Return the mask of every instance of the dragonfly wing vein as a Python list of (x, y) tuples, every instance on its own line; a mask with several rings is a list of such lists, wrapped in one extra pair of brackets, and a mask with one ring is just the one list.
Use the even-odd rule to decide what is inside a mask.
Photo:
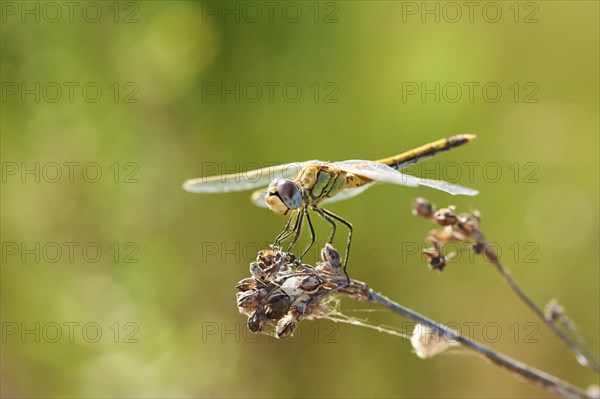
[(311, 161), (290, 163), (249, 171), (217, 176), (205, 177), (190, 179), (183, 183), (184, 190), (196, 193), (216, 193), (242, 191), (253, 189), (268, 185), (273, 180), (282, 178), (293, 179), (298, 175), (303, 168), (311, 164), (320, 162), (312, 159)]
[(479, 194), (477, 190), (472, 189), (440, 180), (431, 180), (404, 174), (384, 164), (372, 161), (362, 160), (350, 160), (341, 162), (335, 164), (339, 169), (360, 176), (376, 181), (414, 187), (419, 186), (424, 186), (447, 192), (453, 195), (474, 195)]

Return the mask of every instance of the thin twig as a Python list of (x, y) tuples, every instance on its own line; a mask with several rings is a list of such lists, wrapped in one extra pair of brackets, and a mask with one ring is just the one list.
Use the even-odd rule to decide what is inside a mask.
[(487, 260), (492, 263), (519, 298), (559, 337), (575, 355), (579, 363), (589, 367), (600, 374), (600, 365), (591, 352), (585, 346), (582, 342), (580, 346), (561, 330), (554, 318), (546, 317), (544, 313), (524, 292), (510, 275), (508, 269), (502, 265), (493, 247), (485, 237), (479, 226), (480, 222), (478, 213), (456, 215), (454, 207), (443, 208), (436, 212), (432, 205), (426, 200), (417, 197), (413, 205), (413, 214), (417, 215), (426, 219), (433, 220), (445, 228), (442, 231), (431, 231), (428, 240), (433, 243), (434, 248), (423, 252), (430, 258), (430, 266), (442, 271), (445, 266), (445, 258), (440, 253), (440, 247), (449, 241), (461, 241), (474, 244)]
[(451, 329), (394, 302), (370, 289), (367, 284), (356, 280), (347, 280), (342, 270), (339, 253), (328, 243), (322, 251), (323, 262), (317, 263), (315, 268), (300, 263), (290, 254), (272, 250), (260, 251), (256, 262), (251, 262), (250, 269), (252, 276), (239, 282), (237, 286), (237, 303), (240, 311), (248, 316), (248, 327), (255, 333), (262, 332), (267, 323), (276, 323), (275, 335), (280, 338), (286, 338), (292, 335), (297, 324), (303, 319), (311, 319), (326, 318), (331, 311), (326, 301), (333, 294), (346, 296), (354, 300), (379, 304), (396, 313), (430, 329), (439, 335), (464, 346), (480, 354), (494, 363), (527, 381), (562, 397), (592, 399), (591, 395), (564, 381), (495, 351), (473, 340), (462, 336)]
[[(490, 261), (517, 295), (547, 326), (568, 346), (570, 350), (574, 352), (579, 362), (588, 366), (600, 374), (600, 366), (591, 353), (584, 347), (578, 345), (569, 338), (559, 327), (553, 319), (545, 317), (544, 312), (527, 296), (516, 282), (511, 276), (506, 268), (502, 265), (497, 256), (494, 256)], [(491, 248), (487, 240), (482, 235), (481, 242), (486, 248)]]
[(369, 302), (377, 303), (406, 318), (428, 327), (435, 331), (440, 335), (457, 342), (470, 349), (475, 351), (491, 361), (495, 364), (507, 370), (516, 375), (523, 377), (528, 381), (562, 397), (571, 398), (584, 398), (591, 399), (592, 397), (582, 390), (566, 382), (546, 373), (495, 351), (475, 341), (469, 339), (458, 334), (451, 329), (434, 321), (379, 294), (368, 288), (367, 298)]

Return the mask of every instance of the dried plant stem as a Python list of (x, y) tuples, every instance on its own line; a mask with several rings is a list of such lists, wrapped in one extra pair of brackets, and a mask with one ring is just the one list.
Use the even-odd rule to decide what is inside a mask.
[(516, 282), (510, 275), (508, 270), (503, 266), (498, 258), (491, 248), (493, 248), (481, 233), (476, 235), (477, 242), (485, 248), (485, 256), (495, 267), (516, 294), (537, 316), (547, 324), (550, 328), (576, 355), (579, 362), (588, 366), (600, 374), (600, 366), (591, 353), (583, 347), (578, 345), (574, 342), (559, 328), (554, 319), (545, 317), (544, 313), (523, 291)]
[[(445, 259), (440, 253), (441, 246), (451, 241), (465, 242), (473, 245), (477, 253), (481, 253), (498, 271), (516, 294), (567, 346), (575, 355), (580, 364), (587, 366), (600, 374), (600, 365), (589, 349), (587, 349), (583, 340), (567, 317), (563, 314), (562, 309), (555, 315), (546, 315), (524, 292), (510, 275), (508, 270), (501, 263), (493, 247), (485, 237), (480, 228), (480, 216), (478, 212), (456, 215), (454, 207), (450, 206), (436, 211), (428, 201), (418, 197), (413, 204), (413, 214), (436, 222), (445, 228), (440, 231), (432, 230), (427, 239), (435, 248), (425, 250), (424, 254), (429, 257), (430, 266), (435, 269), (442, 270), (445, 266)], [(557, 320), (561, 321), (572, 335), (575, 340), (571, 339), (557, 324)], [(579, 341), (579, 346), (575, 341)]]
[(514, 374), (522, 377), (526, 380), (562, 397), (571, 398), (581, 398), (592, 399), (585, 391), (573, 386), (568, 383), (541, 371), (509, 357), (501, 354), (477, 342), (457, 334), (455, 331), (393, 301), (386, 297), (375, 292), (364, 285), (365, 291), (362, 295), (357, 297), (357, 299), (379, 304), (400, 315), (415, 322), (428, 327), (435, 331), (440, 335), (457, 342), (466, 347), (475, 351), (499, 366), (509, 371)]
[[(310, 320), (327, 318), (332, 310), (326, 301), (333, 295), (347, 297), (354, 300), (378, 304), (395, 313), (413, 321), (438, 336), (470, 349), (499, 366), (529, 382), (561, 397), (593, 399), (592, 395), (564, 381), (495, 351), (475, 341), (461, 335), (455, 331), (393, 301), (369, 288), (367, 284), (354, 279), (348, 280), (344, 274), (339, 254), (329, 243), (321, 251), (322, 262), (318, 262), (315, 267), (301, 263), (290, 254), (271, 249), (260, 251), (256, 261), (250, 264), (251, 277), (243, 279), (236, 285), (237, 293), (237, 304), (240, 312), (248, 316), (248, 328), (255, 333), (261, 332), (267, 324), (275, 324), (275, 335), (279, 338), (291, 337), (297, 324), (304, 319)], [(412, 339), (416, 336), (414, 332), (411, 342), (419, 354)]]

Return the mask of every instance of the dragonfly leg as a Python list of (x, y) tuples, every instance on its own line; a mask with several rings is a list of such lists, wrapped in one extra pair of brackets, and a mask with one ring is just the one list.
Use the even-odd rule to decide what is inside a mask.
[(300, 235), (301, 230), (304, 216), (304, 212), (303, 210), (299, 210), (298, 212), (298, 216), (293, 231), (295, 231), (294, 237), (287, 249), (286, 252), (289, 252), (296, 243)]
[(352, 236), (353, 228), (351, 223), (331, 212), (322, 208), (321, 210), (324, 214), (340, 222), (348, 227), (349, 231), (347, 246), (346, 250), (346, 254), (343, 265), (343, 270), (349, 282), (350, 278), (346, 270), (347, 268), (348, 259), (350, 248)]
[[(280, 243), (287, 238), (294, 232), (297, 227), (298, 220), (297, 215), (298, 217), (298, 213), (295, 209), (292, 214), (288, 220), (283, 231), (277, 236), (274, 242), (275, 245), (279, 246)], [(290, 230), (291, 223), (294, 218), (296, 219), (293, 229)]]
[(332, 228), (332, 229), (328, 243), (332, 244), (336, 231), (337, 225), (334, 220), (324, 213), (323, 212), (320, 208), (314, 208), (312, 209), (329, 223), (331, 224)]
[(304, 212), (310, 229), (311, 237), (311, 241), (307, 248), (303, 251), (300, 257), (301, 260), (307, 252), (308, 252), (315, 242), (316, 237), (315, 234), (314, 228), (312, 224), (312, 222), (310, 218), (308, 207), (304, 207)]

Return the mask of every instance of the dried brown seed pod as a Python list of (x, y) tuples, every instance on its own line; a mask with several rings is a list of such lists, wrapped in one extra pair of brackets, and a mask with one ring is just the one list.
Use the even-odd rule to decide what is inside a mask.
[(237, 305), (240, 310), (249, 311), (254, 311), (258, 306), (260, 293), (256, 289), (251, 291), (240, 292), (236, 294), (237, 300)]
[(559, 320), (564, 317), (565, 313), (564, 307), (559, 303), (557, 299), (552, 299), (547, 304), (544, 309), (544, 315), (547, 320)]
[(437, 223), (443, 226), (447, 226), (454, 225), (457, 221), (457, 217), (452, 206), (447, 208), (443, 208), (434, 213), (434, 217)]
[(456, 227), (458, 227), (463, 233), (467, 235), (471, 235), (475, 231), (479, 230), (479, 221), (475, 217), (465, 214), (461, 214), (457, 219), (458, 222)]
[(308, 304), (305, 302), (298, 302), (291, 310), (291, 314), (296, 317), (298, 317), (307, 313), (308, 313)]
[(266, 319), (264, 312), (260, 306), (255, 313), (250, 316), (247, 323), (248, 327), (253, 333), (257, 333), (263, 330)]
[(257, 262), (251, 262), (250, 265), (249, 270), (252, 275), (255, 279), (258, 279), (263, 280), (266, 276), (266, 274), (261, 266), (261, 263)]
[(250, 290), (256, 287), (256, 279), (252, 278), (253, 277), (248, 277), (238, 282), (237, 286), (236, 284), (236, 289), (238, 292), (242, 292)]
[(457, 239), (454, 232), (450, 226), (448, 226), (441, 230), (430, 230), (427, 240), (431, 242), (435, 242), (443, 245), (449, 242), (456, 241)]
[(328, 314), (328, 307), (321, 302), (343, 284), (346, 286), (347, 282), (342, 276), (340, 256), (332, 245), (327, 245), (322, 251), (322, 255), (325, 261), (321, 263), (321, 270), (301, 264), (292, 256), (283, 252), (276, 253), (272, 250), (261, 251), (256, 261), (251, 264), (250, 269), (253, 277), (240, 281), (236, 287), (238, 291), (237, 295), (239, 311), (248, 316), (248, 328), (255, 333), (263, 331), (267, 324), (275, 324), (276, 336), (280, 338), (286, 338), (292, 335), (297, 324), (301, 320), (305, 318), (321, 318)]
[(276, 327), (276, 336), (279, 338), (287, 338), (291, 336), (295, 330), (296, 322), (292, 315), (287, 315), (281, 319), (280, 319)]
[(274, 263), (278, 253), (272, 250), (262, 250), (258, 252), (257, 258), (257, 262), (260, 262), (267, 266), (269, 266)]
[(478, 255), (482, 254), (483, 253), (485, 249), (485, 245), (482, 243), (476, 243), (472, 245), (473, 252)]
[(301, 276), (293, 276), (285, 279), (285, 280), (281, 285), (281, 290), (291, 297), (296, 297), (302, 294), (302, 291), (300, 287), (302, 280)]
[(412, 210), (413, 215), (428, 219), (432, 218), (435, 212), (433, 207), (431, 203), (423, 198), (419, 198), (414, 199)]
[(333, 268), (341, 268), (341, 263), (339, 254), (331, 244), (326, 244), (324, 248), (322, 249), (321, 253), (321, 257), (324, 262), (328, 262)]
[(279, 260), (280, 262), (285, 263), (291, 263), (296, 262), (296, 258), (294, 254), (290, 253), (285, 253), (283, 257), (282, 255)]
[(282, 318), (288, 311), (291, 305), (291, 300), (289, 296), (283, 292), (274, 292), (268, 299), (266, 305), (266, 309), (265, 314), (268, 319), (274, 320), (278, 320)]
[(255, 279), (263, 281), (270, 281), (274, 277), (278, 270), (278, 264), (267, 265), (267, 264), (260, 262), (252, 262), (250, 265), (250, 272), (254, 277)]
[(329, 275), (336, 275), (341, 273), (341, 269), (339, 268), (335, 268), (328, 262), (318, 262), (315, 267), (315, 270), (319, 273), (321, 273)]
[(303, 278), (301, 282), (300, 283), (300, 289), (307, 293), (311, 293), (315, 291), (319, 288), (320, 284), (320, 282), (316, 277), (310, 276), (306, 276), (308, 277)]
[(429, 248), (422, 251), (426, 258), (431, 269), (443, 271), (446, 265), (446, 261), (445, 257), (441, 255), (438, 248)]

